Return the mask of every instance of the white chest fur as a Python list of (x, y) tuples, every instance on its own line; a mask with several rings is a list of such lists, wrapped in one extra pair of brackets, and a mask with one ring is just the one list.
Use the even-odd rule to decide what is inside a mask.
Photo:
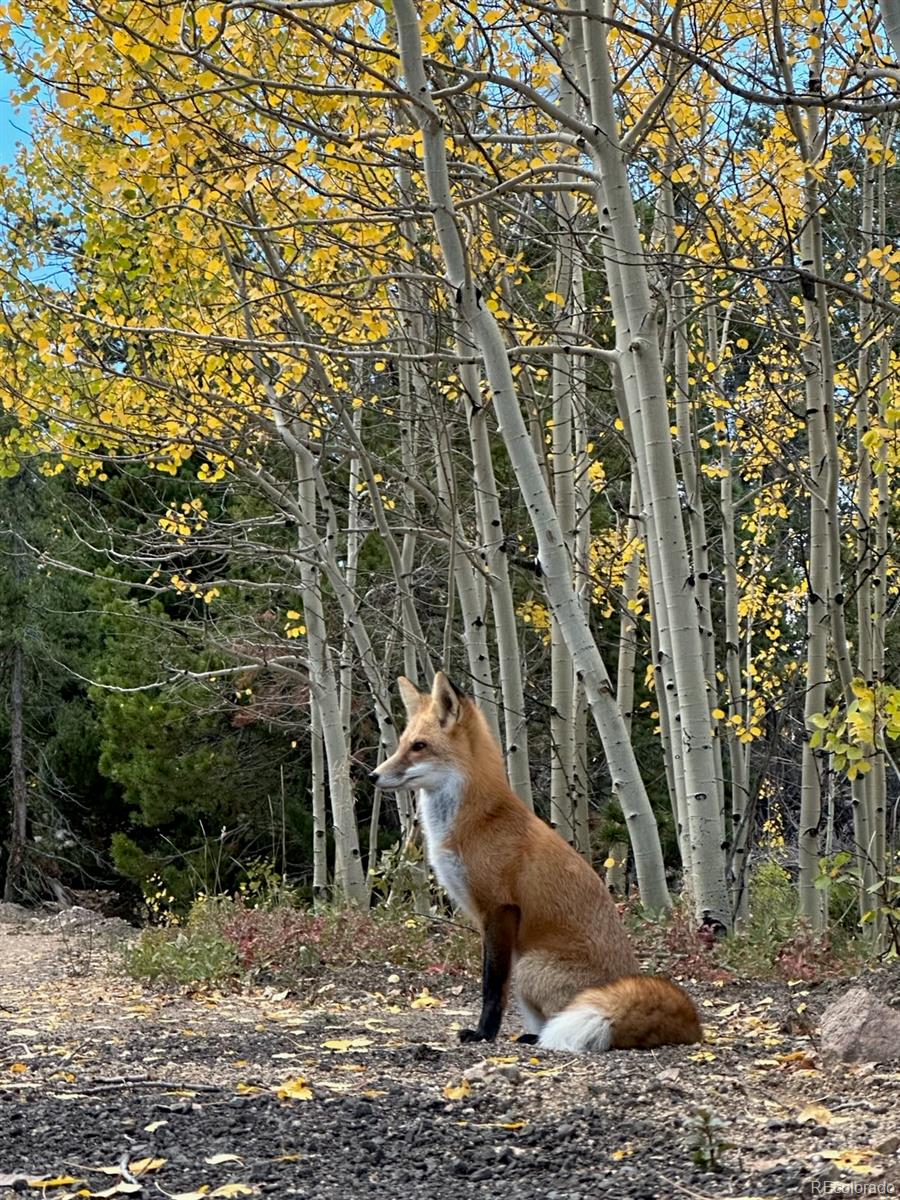
[(451, 837), (462, 798), (465, 782), (462, 777), (454, 773), (435, 788), (419, 790), (418, 811), (425, 838), (427, 855), (433, 871), (455, 905), (468, 912), (472, 911), (468, 885), (464, 865), (459, 855), (445, 846), (446, 841)]

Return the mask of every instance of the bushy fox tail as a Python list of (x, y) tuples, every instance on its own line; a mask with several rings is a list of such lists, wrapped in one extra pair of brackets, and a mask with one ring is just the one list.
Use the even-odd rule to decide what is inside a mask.
[(649, 1048), (670, 1044), (696, 1043), (702, 1040), (702, 1032), (695, 1004), (684, 990), (667, 979), (657, 976), (628, 975), (619, 978), (607, 985), (582, 991), (566, 1008), (549, 1019), (541, 1030), (537, 1043), (542, 1047), (579, 1053), (603, 1051), (610, 1049)]

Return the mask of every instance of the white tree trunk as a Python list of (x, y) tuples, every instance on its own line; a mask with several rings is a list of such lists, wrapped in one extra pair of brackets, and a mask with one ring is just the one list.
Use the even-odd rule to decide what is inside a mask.
[[(478, 373), (471, 364), (464, 363), (460, 370), (467, 420), (477, 502), (479, 537), (492, 609), (501, 687), (504, 731), (503, 744), (511, 787), (529, 807), (533, 808), (528, 734), (520, 649), (502, 514), (494, 472), (486, 420), (487, 410), (481, 401)], [(459, 346), (461, 357), (468, 357), (469, 351), (460, 338)]]
[[(672, 698), (681, 742), (692, 868), (692, 894), (698, 917), (726, 928), (731, 924), (725, 870), (721, 793), (707, 687), (705, 654), (696, 604), (696, 581), (688, 555), (677, 481), (664, 376), (656, 332), (656, 314), (651, 300), (646, 264), (617, 127), (609, 56), (599, 0), (586, 0), (583, 36), (591, 122), (597, 132), (589, 147), (604, 184), (600, 234), (610, 291), (625, 394), (631, 420), (633, 446), (647, 518), (648, 557), (651, 564), (651, 585), (656, 591), (657, 609), (668, 613), (675, 692)], [(654, 576), (649, 542), (656, 551), (660, 571)], [(612, 286), (612, 275), (620, 279), (620, 287)]]

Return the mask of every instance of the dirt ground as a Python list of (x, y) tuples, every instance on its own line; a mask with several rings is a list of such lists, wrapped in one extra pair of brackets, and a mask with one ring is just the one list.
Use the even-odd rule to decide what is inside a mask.
[[(847, 985), (686, 984), (701, 1005), (706, 1044), (581, 1058), (518, 1045), (511, 1039), (520, 1028), (513, 1015), (493, 1046), (459, 1045), (455, 1031), (475, 1019), (477, 981), (412, 975), (370, 963), (323, 975), (293, 995), (268, 989), (172, 994), (139, 985), (121, 975), (105, 932), (61, 929), (46, 922), (41, 926), (0, 924), (0, 1196), (216, 1196), (265, 1195), (341, 1200), (371, 1195), (393, 1200), (495, 1196), (580, 1200), (673, 1197), (785, 1197), (843, 1193), (900, 1195), (900, 1064), (827, 1067), (818, 1058), (815, 1033), (820, 1010)], [(899, 993), (900, 971), (883, 969), (862, 979), (886, 1000)]]

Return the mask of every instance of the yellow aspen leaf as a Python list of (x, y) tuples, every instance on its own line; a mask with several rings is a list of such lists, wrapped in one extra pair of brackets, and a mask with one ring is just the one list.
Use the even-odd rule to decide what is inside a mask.
[(285, 1081), (277, 1088), (276, 1093), (279, 1099), (286, 1100), (292, 1100), (309, 1101), (313, 1099), (313, 1093), (304, 1078), (299, 1077)]
[(211, 1197), (218, 1197), (222, 1198), (239, 1196), (254, 1195), (254, 1190), (250, 1185), (242, 1183), (229, 1183), (216, 1188), (208, 1194)]
[(561, 294), (555, 291), (550, 291), (545, 294), (545, 299), (553, 303), (561, 305), (565, 303), (565, 297)]
[(75, 1177), (63, 1175), (64, 1176), (46, 1177), (30, 1179), (27, 1180), (29, 1188), (42, 1189), (56, 1188), (76, 1184), (83, 1182), (81, 1179)]
[(720, 708), (716, 708), (712, 710), (711, 716), (716, 720), (721, 720), (725, 719), (726, 715), (725, 711)]
[(876, 1151), (870, 1148), (850, 1148), (842, 1150), (825, 1150), (820, 1152), (822, 1158), (833, 1162), (838, 1169), (845, 1170), (855, 1173), (866, 1174), (873, 1172), (875, 1168), (869, 1164)]
[(129, 1170), (136, 1176), (159, 1170), (163, 1167), (167, 1159), (160, 1157), (154, 1158), (148, 1157), (143, 1159), (134, 1161), (129, 1164)]
[(429, 989), (425, 988), (410, 1002), (413, 1009), (421, 1009), (441, 1006), (444, 1002), (436, 997), (430, 994)]
[(90, 103), (95, 106), (103, 103), (107, 97), (107, 92), (105, 88), (98, 85), (90, 88), (87, 93), (87, 97)]
[(814, 1103), (810, 1103), (802, 1108), (796, 1117), (797, 1122), (801, 1124), (812, 1123), (823, 1125), (827, 1125), (831, 1123), (833, 1118), (833, 1114), (829, 1109), (822, 1105)]
[(471, 1089), (468, 1081), (464, 1080), (459, 1085), (448, 1085), (444, 1087), (443, 1092), (444, 1097), (450, 1100), (461, 1100), (467, 1097), (470, 1093)]
[(326, 1048), (340, 1052), (345, 1052), (350, 1049), (366, 1047), (373, 1044), (371, 1039), (364, 1037), (356, 1037), (344, 1039), (333, 1039), (327, 1040), (321, 1044)]

